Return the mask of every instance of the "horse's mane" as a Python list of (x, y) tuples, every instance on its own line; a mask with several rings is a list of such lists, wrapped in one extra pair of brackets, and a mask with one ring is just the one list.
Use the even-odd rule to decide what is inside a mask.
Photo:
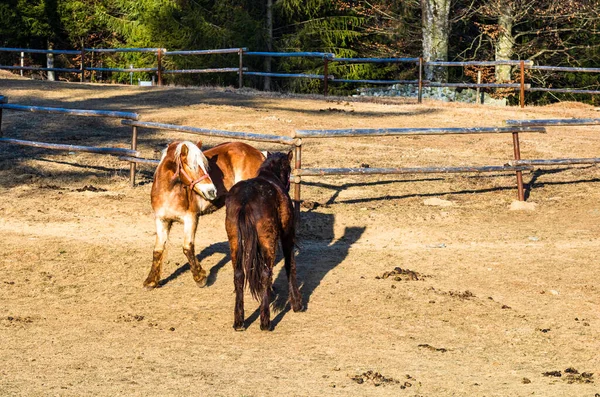
[[(174, 161), (181, 157), (181, 151), (184, 145), (188, 148), (187, 163), (188, 167), (196, 172), (199, 166), (206, 174), (208, 171), (208, 161), (202, 152), (196, 145), (191, 142), (187, 141), (181, 141), (177, 146), (174, 153)], [(167, 148), (163, 152), (161, 159), (162, 162), (167, 155)]]
[(261, 165), (259, 169), (259, 173), (262, 171), (266, 171), (274, 174), (279, 177), (282, 165), (282, 160), (287, 159), (287, 155), (277, 152), (275, 153), (269, 153), (269, 154)]

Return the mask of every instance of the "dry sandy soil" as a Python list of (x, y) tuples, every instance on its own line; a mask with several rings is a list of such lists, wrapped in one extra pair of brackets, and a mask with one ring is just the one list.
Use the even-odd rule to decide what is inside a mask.
[[(281, 261), (275, 269), (274, 331), (261, 333), (257, 319), (257, 303), (246, 295), (247, 332), (232, 330), (234, 296), (223, 210), (201, 218), (196, 246), (202, 266), (211, 272), (206, 289), (196, 287), (181, 249), (182, 227), (173, 228), (161, 289), (146, 292), (141, 285), (150, 267), (154, 237), (153, 216), (149, 201), (153, 168), (142, 166), (135, 189), (128, 185), (128, 164), (108, 156), (42, 150), (2, 144), (0, 156), (0, 396), (109, 396), (122, 395), (193, 396), (598, 396), (600, 392), (600, 182), (598, 166), (557, 167), (525, 173), (528, 201), (538, 204), (534, 211), (510, 211), (516, 192), (514, 174), (307, 178), (302, 188), (307, 205), (302, 211), (297, 264), (306, 312), (293, 313), (286, 302), (287, 287)], [(288, 135), (295, 129), (345, 128), (501, 126), (505, 119), (598, 117), (592, 106), (570, 103), (520, 109), (399, 100), (393, 101), (270, 95), (235, 89), (133, 87), (39, 82), (1, 75), (0, 94), (19, 104), (136, 111), (146, 120), (228, 130)], [(501, 165), (512, 158), (510, 135), (324, 140), (306, 140), (303, 161), (305, 167), (465, 165)], [(1, 131), (7, 137), (86, 145), (129, 147), (130, 132), (119, 121), (4, 111)], [(547, 134), (522, 134), (523, 158), (599, 157), (598, 127), (550, 128)], [(146, 157), (156, 157), (168, 141), (198, 137), (154, 130), (140, 130), (140, 149)], [(450, 206), (426, 205), (427, 199), (444, 199)], [(285, 150), (282, 146), (257, 144), (260, 149)], [(223, 141), (205, 138), (207, 147)]]

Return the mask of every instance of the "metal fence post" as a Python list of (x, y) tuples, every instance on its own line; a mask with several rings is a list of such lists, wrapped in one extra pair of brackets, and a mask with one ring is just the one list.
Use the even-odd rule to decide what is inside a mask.
[(421, 104), (422, 102), (422, 96), (423, 82), (422, 78), (423, 70), (423, 58), (419, 56), (418, 73), (418, 103)]
[[(130, 166), (130, 182), (132, 187), (136, 186), (135, 185), (135, 184), (136, 162), (131, 161)], [(132, 126), (132, 136), (131, 149), (133, 150), (137, 150), (137, 137), (138, 135), (137, 130), (137, 126)]]
[[(524, 194), (524, 189), (523, 182), (522, 171), (516, 171), (517, 182), (518, 194), (518, 201), (525, 201)], [(518, 132), (512, 132), (513, 140), (514, 156), (515, 160), (521, 160), (520, 150), (519, 137)]]

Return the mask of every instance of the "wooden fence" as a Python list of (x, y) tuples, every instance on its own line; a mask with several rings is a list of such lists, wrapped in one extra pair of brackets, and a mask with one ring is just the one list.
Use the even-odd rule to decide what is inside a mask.
[[(131, 149), (108, 147), (97, 147), (41, 142), (4, 137), (2, 130), (2, 114), (4, 110), (41, 113), (50, 114), (62, 114), (72, 116), (101, 117), (106, 118), (116, 118), (130, 120), (139, 120), (139, 115), (135, 113), (116, 111), (74, 109), (50, 107), (31, 106), (27, 106), (15, 104), (9, 104), (6, 97), (0, 95), (0, 143), (34, 147), (55, 150), (63, 150), (79, 152), (84, 152), (117, 156), (139, 157), (140, 153), (137, 150), (137, 127), (132, 125), (132, 132)], [(130, 162), (130, 180), (133, 186), (135, 182), (136, 162)]]
[[(531, 127), (577, 126), (587, 126), (600, 125), (600, 119), (594, 118), (596, 119), (547, 119), (515, 120), (506, 120), (505, 123), (510, 126)], [(559, 159), (529, 159), (525, 160), (521, 159), (516, 159), (508, 164), (515, 165), (542, 166), (570, 165), (589, 164), (595, 164), (600, 163), (600, 158), (563, 158)]]
[[(329, 83), (382, 84), (395, 84), (416, 85), (418, 89), (417, 100), (421, 104), (423, 87), (433, 87), (486, 88), (507, 88), (519, 91), (519, 103), (522, 108), (525, 103), (525, 92), (548, 92), (578, 94), (600, 94), (600, 90), (534, 87), (525, 82), (525, 70), (552, 71), (582, 73), (600, 73), (600, 68), (588, 68), (534, 65), (532, 61), (526, 60), (443, 62), (439, 61), (425, 62), (422, 57), (418, 58), (337, 58), (333, 53), (311, 52), (272, 52), (250, 51), (246, 48), (238, 48), (203, 50), (169, 51), (162, 48), (128, 48), (106, 49), (83, 48), (79, 50), (49, 50), (0, 47), (0, 52), (21, 52), (21, 66), (0, 65), (0, 69), (50, 71), (80, 74), (80, 81), (84, 81), (86, 72), (115, 72), (126, 73), (141, 72), (156, 73), (158, 85), (162, 85), (164, 74), (172, 74), (238, 73), (238, 87), (243, 87), (243, 75), (268, 77), (318, 79), (323, 80), (323, 95), (328, 95)], [(456, 67), (482, 66), (510, 65), (519, 67), (520, 71), (519, 83), (502, 83), (460, 82), (456, 83), (442, 82), (433, 82), (423, 79), (423, 68), (427, 66)], [(417, 67), (416, 72), (417, 77), (412, 80), (366, 80), (341, 78), (329, 75), (328, 66), (331, 62), (344, 63), (390, 63), (395, 64), (404, 63), (413, 64)], [(323, 74), (297, 73), (282, 73), (251, 71), (244, 67), (243, 56), (284, 57), (304, 57), (321, 58), (323, 62)], [(87, 66), (86, 62), (96, 54), (121, 52), (156, 53), (156, 67), (144, 68), (107, 68)], [(194, 56), (212, 54), (238, 54), (238, 65), (230, 67), (197, 69), (163, 69), (163, 60), (164, 56)], [(60, 54), (69, 56), (79, 56), (80, 60), (79, 68), (56, 68), (23, 66), (24, 53)]]
[[(130, 180), (133, 186), (135, 182), (136, 163), (156, 165), (159, 160), (142, 157), (137, 149), (138, 137), (138, 128), (157, 129), (181, 132), (213, 137), (274, 143), (294, 147), (295, 164), (291, 180), (294, 185), (293, 199), (298, 213), (301, 201), (301, 184), (304, 177), (343, 175), (386, 175), (440, 173), (461, 173), (516, 172), (517, 199), (525, 201), (522, 171), (532, 170), (534, 166), (545, 166), (591, 164), (600, 163), (600, 158), (525, 159), (521, 159), (519, 133), (546, 133), (546, 127), (557, 126), (571, 126), (600, 125), (600, 119), (552, 119), (530, 120), (506, 120), (507, 127), (441, 128), (398, 128), (364, 129), (312, 130), (295, 130), (291, 137), (273, 135), (200, 128), (161, 123), (139, 121), (139, 114), (116, 111), (71, 109), (8, 104), (5, 97), (0, 96), (0, 143), (13, 144), (57, 150), (64, 150), (115, 155), (121, 160), (130, 162)], [(514, 159), (502, 165), (387, 168), (302, 168), (302, 139), (320, 139), (389, 136), (442, 135), (465, 135), (468, 134), (512, 134)], [(108, 147), (81, 146), (31, 141), (10, 138), (2, 136), (2, 110), (7, 110), (85, 116), (120, 118), (121, 124), (132, 128), (131, 149)]]
[[(517, 199), (524, 201), (524, 189), (522, 175), (522, 171), (534, 169), (531, 165), (524, 164), (502, 165), (447, 167), (380, 168), (302, 168), (302, 142), (295, 148), (295, 168), (293, 172), (294, 195), (297, 213), (301, 199), (301, 187), (302, 178), (308, 176), (357, 175), (421, 174), (428, 173), (475, 173), (492, 172), (515, 171), (517, 180)], [(351, 129), (329, 130), (296, 130), (294, 137), (303, 139), (322, 138), (392, 136), (437, 135), (464, 134), (500, 134), (505, 133), (512, 134), (514, 157), (515, 162), (521, 160), (519, 140), (519, 133), (545, 133), (545, 128), (537, 126), (512, 126), (508, 127), (449, 128), (400, 128), (378, 129)]]

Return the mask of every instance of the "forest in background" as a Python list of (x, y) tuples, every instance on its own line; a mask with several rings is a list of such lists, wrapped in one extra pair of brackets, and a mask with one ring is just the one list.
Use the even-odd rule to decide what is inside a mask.
[[(584, 67), (600, 67), (600, 36), (598, 32), (600, 17), (600, 0), (306, 0), (139, 0), (4, 0), (0, 5), (0, 46), (42, 49), (117, 48), (129, 47), (183, 50), (245, 47), (252, 51), (296, 52), (301, 51), (328, 52), (340, 57), (422, 57), (426, 60), (531, 60), (540, 65)], [(347, 79), (414, 79), (415, 68), (400, 64), (353, 64), (331, 63), (328, 74)], [(426, 70), (426, 77), (434, 81), (475, 81), (478, 69), (482, 71), (483, 82), (510, 82), (516, 80), (516, 69), (504, 66), (483, 68), (439, 68)], [(526, 79), (536, 86), (558, 88), (600, 89), (600, 74), (538, 71), (530, 70)], [(323, 73), (323, 62), (319, 59), (254, 57), (244, 61), (251, 70), (302, 73)], [(208, 56), (175, 56), (166, 58), (164, 67), (172, 69), (231, 67), (237, 64), (236, 55), (217, 54)], [(258, 88), (313, 93), (323, 83), (317, 80), (256, 78), (253, 84)], [(99, 57), (93, 61), (107, 67), (152, 67), (157, 62), (154, 54), (124, 53)], [(224, 74), (207, 75), (170, 75), (166, 83), (236, 85), (237, 76)], [(591, 95), (529, 93), (532, 101), (542, 103), (565, 99), (595, 102)], [(57, 56), (54, 63), (59, 66), (77, 66), (78, 57)], [(352, 92), (357, 86), (352, 84), (337, 84), (329, 91), (342, 94)], [(15, 54), (0, 53), (0, 64), (15, 64)], [(45, 65), (45, 55), (31, 56), (30, 63)], [(126, 74), (115, 74), (114, 79), (130, 80)], [(137, 72), (136, 77), (149, 78)]]

